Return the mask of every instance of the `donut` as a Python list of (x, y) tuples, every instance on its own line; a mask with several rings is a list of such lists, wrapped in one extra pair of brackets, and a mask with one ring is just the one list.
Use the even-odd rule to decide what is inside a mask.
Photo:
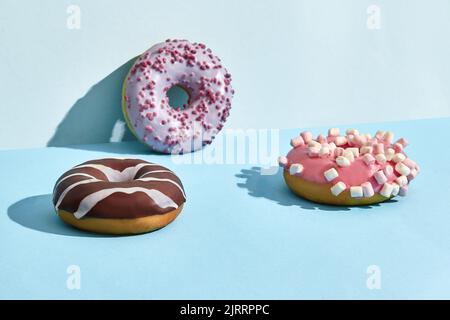
[(408, 143), (406, 139), (401, 138), (393, 143), (394, 135), (389, 131), (377, 131), (375, 135), (361, 134), (355, 129), (347, 129), (345, 135), (340, 134), (339, 128), (330, 128), (327, 135), (319, 134), (315, 140), (311, 132), (305, 131), (290, 141), (292, 148), (287, 155), (278, 157), (279, 164), (283, 169), (283, 176), (288, 187), (296, 194), (308, 200), (319, 203), (344, 206), (365, 205), (373, 204), (385, 201), (398, 195), (403, 197), (407, 194), (409, 183), (415, 178), (419, 171), (419, 166), (403, 152)]
[(148, 232), (164, 227), (175, 219), (181, 211), (186, 200), (184, 188), (179, 178), (170, 170), (160, 165), (137, 159), (117, 159), (109, 158), (84, 162), (65, 172), (56, 182), (53, 192), (53, 204), (58, 215), (63, 221), (79, 229), (97, 233), (112, 234), (136, 234)]
[[(137, 138), (148, 145), (152, 150), (163, 153), (183, 153), (195, 151), (212, 142), (215, 136), (222, 128), (230, 112), (232, 99), (234, 92), (231, 85), (231, 76), (223, 66), (220, 59), (213, 54), (211, 50), (201, 43), (191, 43), (186, 40), (168, 40), (155, 45), (138, 57), (124, 81), (122, 97), (122, 107), (125, 119), (130, 129)], [(167, 93), (174, 85), (182, 88), (188, 93), (189, 99), (185, 105), (176, 108), (170, 107)]]

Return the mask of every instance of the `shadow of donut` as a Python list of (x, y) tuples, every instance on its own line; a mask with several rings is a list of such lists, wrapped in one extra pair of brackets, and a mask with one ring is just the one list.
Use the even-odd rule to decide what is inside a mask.
[[(242, 169), (240, 173), (236, 174), (237, 179), (243, 179), (243, 181), (237, 183), (237, 186), (247, 190), (250, 196), (258, 198), (264, 198), (277, 203), (282, 206), (297, 206), (303, 209), (310, 210), (333, 211), (337, 211), (344, 212), (352, 210), (352, 208), (365, 209), (369, 209), (380, 206), (380, 204), (354, 207), (346, 206), (334, 206), (321, 204), (309, 201), (294, 194), (287, 186), (282, 175), (282, 170), (277, 170), (276, 174), (270, 175), (261, 175), (261, 167), (253, 167), (249, 169)], [(396, 202), (396, 200), (389, 200), (388, 202)]]
[(55, 212), (52, 202), (52, 194), (44, 194), (25, 198), (9, 206), (7, 213), (10, 219), (15, 222), (24, 227), (38, 231), (52, 234), (76, 237), (116, 237), (116, 236), (96, 234), (82, 231), (69, 226), (59, 219)]
[(78, 145), (80, 149), (82, 145), (107, 143), (111, 141), (111, 137), (115, 134), (119, 136), (118, 141), (131, 141), (136, 139), (126, 126), (121, 104), (122, 96), (122, 85), (125, 78), (134, 62), (137, 57), (135, 57), (118, 68), (96, 84), (92, 86), (86, 94), (75, 102), (58, 126), (54, 134), (46, 144), (50, 147), (69, 147)]

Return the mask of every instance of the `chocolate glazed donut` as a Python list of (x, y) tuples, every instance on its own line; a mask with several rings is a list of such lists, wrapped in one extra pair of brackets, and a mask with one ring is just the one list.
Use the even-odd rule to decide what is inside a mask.
[(186, 200), (184, 189), (180, 180), (172, 171), (160, 165), (136, 159), (100, 159), (86, 162), (76, 166), (65, 173), (57, 180), (53, 192), (53, 202), (56, 212), (63, 221), (77, 228), (98, 233), (119, 234), (134, 234), (152, 231), (163, 227), (173, 221), (181, 211)]

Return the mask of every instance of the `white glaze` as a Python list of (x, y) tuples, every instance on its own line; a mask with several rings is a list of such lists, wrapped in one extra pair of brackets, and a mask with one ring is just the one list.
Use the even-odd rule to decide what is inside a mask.
[(160, 181), (169, 182), (176, 186), (181, 192), (184, 198), (186, 199), (186, 196), (183, 189), (179, 184), (174, 181), (173, 180), (164, 178), (149, 177), (147, 178), (140, 178), (135, 180), (138, 181), (142, 181), (146, 182), (153, 181)]
[(54, 188), (55, 189), (65, 180), (75, 176), (84, 176), (93, 179), (97, 179), (93, 176), (85, 173), (73, 173), (75, 174), (71, 174), (64, 177), (57, 182)]
[(70, 191), (74, 188), (80, 185), (90, 183), (102, 181), (98, 179), (93, 178), (95, 179), (89, 179), (80, 181), (72, 184), (65, 189), (61, 194), (58, 199), (57, 204), (56, 202), (55, 207), (58, 211), (60, 205), (69, 191)]
[(173, 172), (169, 170), (157, 170), (153, 171), (147, 172), (146, 173), (139, 177), (139, 179), (143, 178), (148, 175), (156, 173), (172, 173), (173, 175)]

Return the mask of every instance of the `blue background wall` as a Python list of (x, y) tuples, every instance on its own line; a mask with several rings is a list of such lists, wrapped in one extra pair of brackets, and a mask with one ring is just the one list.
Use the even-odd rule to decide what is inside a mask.
[[(120, 140), (120, 88), (122, 80), (130, 65), (128, 61), (156, 43), (169, 38), (183, 38), (206, 43), (222, 60), (232, 74), (236, 93), (228, 128), (286, 128), (450, 116), (450, 2), (445, 0), (423, 1), (400, 0), (384, 1), (349, 0), (337, 1), (262, 0), (258, 1), (230, 0), (151, 1), (61, 0), (30, 1), (0, 0), (0, 141), (1, 149), (93, 143)], [(68, 7), (73, 4), (81, 9), (81, 29), (67, 28)], [(366, 11), (374, 3), (380, 10), (379, 30), (367, 25), (373, 14)], [(127, 131), (123, 139), (132, 138)]]

